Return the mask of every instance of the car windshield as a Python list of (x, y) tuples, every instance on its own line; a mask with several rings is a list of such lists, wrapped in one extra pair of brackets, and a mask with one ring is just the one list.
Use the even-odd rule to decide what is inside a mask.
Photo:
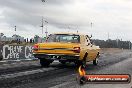
[(79, 35), (75, 35), (63, 34), (53, 34), (49, 35), (49, 37), (47, 38), (47, 42), (66, 42), (75, 43), (79, 43), (80, 41), (80, 36)]

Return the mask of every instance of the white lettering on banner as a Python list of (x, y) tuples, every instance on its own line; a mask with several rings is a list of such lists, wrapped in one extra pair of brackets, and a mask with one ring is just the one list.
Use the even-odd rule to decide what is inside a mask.
[[(31, 46), (26, 46), (25, 49), (25, 58), (28, 58), (32, 57), (32, 53), (30, 52), (32, 52), (32, 48), (34, 47)], [(31, 51), (28, 53), (27, 50)]]
[[(23, 57), (25, 53), (25, 57), (22, 58), (31, 58), (32, 56), (32, 46), (19, 46), (15, 45), (17, 46), (13, 45), (15, 46), (8, 45), (4, 45), (3, 48), (3, 53), (2, 51), (3, 57), (3, 59), (10, 59), (8, 58), (12, 59), (11, 58), (19, 59), (20, 58), (20, 54), (23, 54)], [(22, 50), (22, 48), (24, 49), (26, 50)], [(26, 48), (23, 48), (24, 47)]]
[(10, 47), (8, 45), (4, 45), (6, 46), (3, 46), (3, 54), (2, 52), (3, 56), (3, 59), (8, 59), (9, 58), (8, 54), (6, 58), (5, 53), (6, 55), (5, 49)]

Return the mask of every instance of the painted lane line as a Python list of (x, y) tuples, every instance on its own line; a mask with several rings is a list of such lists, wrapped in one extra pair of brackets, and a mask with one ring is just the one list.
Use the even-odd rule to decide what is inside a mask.
[(40, 69), (28, 71), (21, 72), (10, 74), (2, 75), (1, 74), (0, 79), (5, 79), (18, 77), (23, 76), (30, 75), (38, 73), (46, 72), (47, 71), (56, 70), (58, 68), (42, 68), (44, 69)]
[[(73, 81), (71, 82), (65, 82), (61, 84), (59, 84), (48, 88), (61, 88), (62, 87), (63, 88), (63, 86), (66, 86), (73, 83)], [(76, 76), (76, 74), (71, 74), (71, 76)], [(74, 81), (75, 83), (77, 82), (75, 81)], [(68, 76), (63, 76), (66, 77)]]
[(5, 60), (1, 60), (3, 61), (0, 61), (1, 62), (8, 62)]

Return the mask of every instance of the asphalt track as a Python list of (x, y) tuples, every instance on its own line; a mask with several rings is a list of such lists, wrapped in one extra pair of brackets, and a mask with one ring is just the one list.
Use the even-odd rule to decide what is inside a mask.
[[(114, 88), (131, 88), (132, 84), (132, 83), (128, 84), (89, 84), (81, 85), (77, 84), (76, 79), (77, 73), (77, 69), (74, 64), (70, 63), (72, 64), (67, 63), (66, 65), (63, 65), (56, 61), (51, 64), (50, 67), (46, 68), (41, 68), (38, 60), (33, 60), (35, 61), (13, 61), (15, 62), (6, 61), (0, 62), (0, 88), (107, 88), (105, 87), (109, 88), (113, 87)], [(101, 57), (99, 58), (99, 62), (98, 66), (95, 66), (91, 63), (89, 62), (88, 61), (86, 70), (87, 74), (128, 74), (132, 75), (132, 52), (129, 50), (116, 50), (112, 49), (114, 50), (103, 50), (101, 53)]]

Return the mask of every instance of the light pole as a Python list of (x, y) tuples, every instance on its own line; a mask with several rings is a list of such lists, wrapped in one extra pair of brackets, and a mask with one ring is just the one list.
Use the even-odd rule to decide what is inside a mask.
[(93, 26), (93, 25), (92, 21), (91, 24), (91, 30)]
[(48, 21), (44, 20), (42, 16), (42, 25), (39, 27), (42, 27), (42, 37), (43, 39), (43, 34), (44, 30), (43, 32), (44, 25), (44, 21), (46, 24), (45, 25), (45, 29), (46, 39), (48, 34), (47, 27)]
[[(90, 25), (91, 27), (91, 31), (93, 27), (93, 23), (91, 21)], [(91, 33), (91, 37), (92, 39), (92, 35)]]
[(46, 32), (45, 30), (46, 38), (47, 38), (48, 33), (47, 29), (47, 25), (48, 23), (49, 22), (45, 21), (46, 25)]
[[(43, 15), (42, 18), (42, 26), (39, 27), (42, 27), (42, 36), (43, 34)], [(41, 3), (45, 2), (45, 0), (40, 0), (43, 2)]]
[(76, 28), (78, 34), (78, 28), (79, 30), (78, 26)]
[(16, 33), (16, 25), (15, 27), (15, 35)]
[(42, 27), (42, 36), (43, 34), (43, 16), (42, 19), (42, 25), (39, 27)]

